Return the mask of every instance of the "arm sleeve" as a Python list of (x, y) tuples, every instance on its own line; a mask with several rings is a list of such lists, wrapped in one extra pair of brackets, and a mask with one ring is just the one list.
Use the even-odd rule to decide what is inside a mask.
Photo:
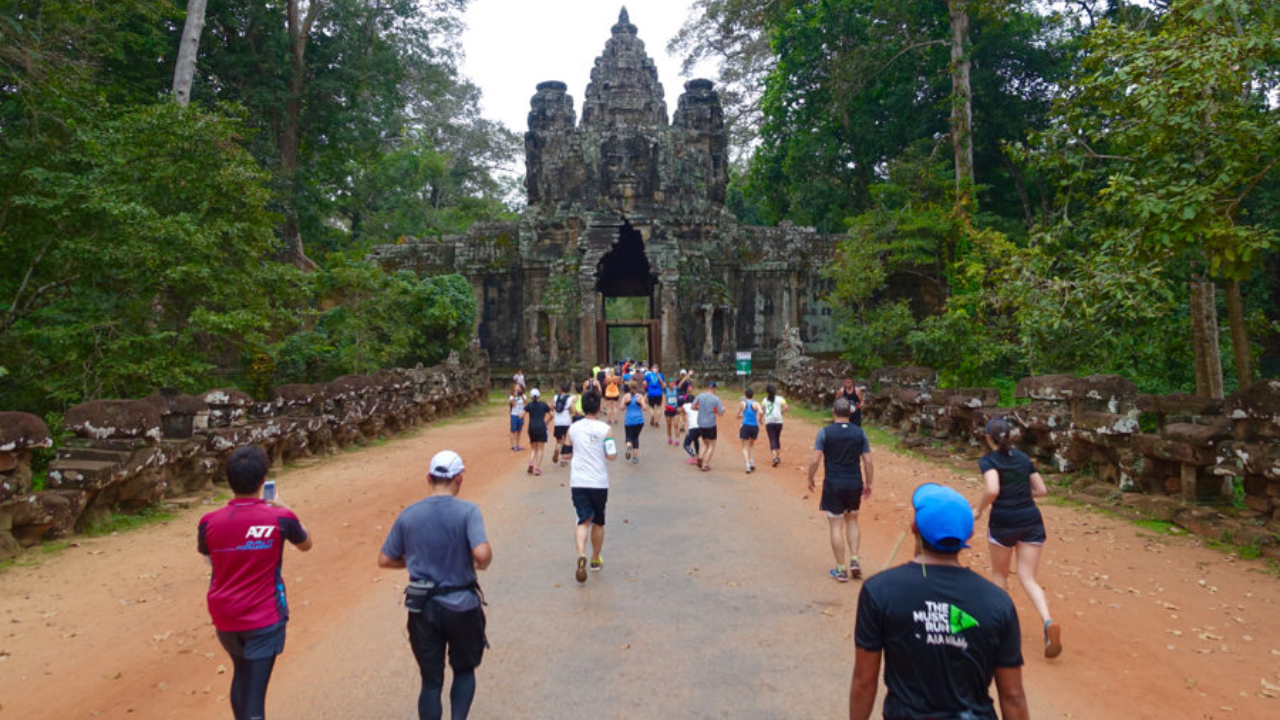
[(980, 472), (984, 473), (995, 468), (994, 464), (989, 457), (985, 455), (979, 459), (979, 466)]
[(198, 527), (197, 549), (199, 553), (207, 556), (211, 554), (207, 543), (206, 532), (206, 523), (204, 519), (202, 519)]
[(282, 533), (285, 539), (295, 544), (299, 544), (304, 542), (308, 539), (308, 534), (299, 519), (292, 512), (280, 514), (279, 523)]
[(399, 516), (394, 523), (381, 549), (381, 553), (389, 558), (396, 560), (400, 559), (404, 557), (404, 546), (402, 525)]
[(1020, 667), (1024, 664), (1020, 645), (1021, 641), (1019, 620), (1011, 601), (1006, 612), (995, 659), (995, 666), (1004, 668), (1013, 667)]
[(871, 449), (868, 436), (864, 432), (863, 434), (861, 451), (860, 454), (865, 455), (871, 453)]
[(473, 549), (487, 542), (487, 538), (484, 526), (481, 511), (476, 506), (468, 516), (466, 529), (469, 545)]
[(856, 647), (873, 652), (880, 652), (883, 648), (882, 614), (868, 590), (868, 586), (864, 585), (860, 591), (856, 619), (855, 642)]
[(825, 428), (820, 429), (816, 436), (814, 443), (814, 449), (819, 451), (823, 451), (823, 447), (825, 438)]

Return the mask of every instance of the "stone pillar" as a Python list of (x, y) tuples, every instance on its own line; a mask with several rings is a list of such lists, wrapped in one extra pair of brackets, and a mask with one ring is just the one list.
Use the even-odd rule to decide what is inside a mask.
[(597, 318), (599, 311), (593, 274), (580, 274), (580, 302), (581, 324), (581, 355), (580, 359), (584, 366), (589, 368), (595, 364), (597, 353)]
[(713, 358), (714, 354), (713, 331), (713, 325), (714, 307), (710, 305), (704, 305), (701, 311), (703, 315), (705, 329), (702, 356), (702, 360), (709, 360)]
[(662, 353), (664, 366), (673, 368), (684, 363), (680, 356), (679, 325), (677, 294), (678, 274), (674, 273), (663, 273), (660, 282), (660, 292), (661, 334), (660, 345)]
[(484, 291), (483, 278), (480, 276), (473, 276), (469, 279), (475, 305), (475, 309), (472, 332), (472, 337), (479, 337), (479, 330), (483, 320), (484, 308)]
[(734, 308), (726, 305), (723, 309), (723, 329), (721, 345), (721, 357), (733, 357), (736, 350), (736, 335), (734, 331), (736, 323), (735, 312)]
[(558, 368), (559, 361), (558, 322), (559, 316), (558, 312), (548, 313), (548, 323), (550, 339), (549, 356), (549, 363), (552, 368)]

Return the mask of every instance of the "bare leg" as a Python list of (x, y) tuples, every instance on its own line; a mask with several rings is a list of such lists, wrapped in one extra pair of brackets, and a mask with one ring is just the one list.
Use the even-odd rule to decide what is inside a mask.
[(754, 468), (754, 450), (755, 440), (749, 438), (746, 443), (745, 453), (747, 457), (747, 461), (748, 465)]
[(578, 524), (575, 529), (575, 543), (578, 557), (586, 557), (586, 546), (587, 540), (593, 526), (589, 519), (588, 521)]
[(543, 459), (545, 444), (540, 442), (538, 443), (531, 443), (531, 456), (535, 469), (540, 469)]
[(1044, 622), (1051, 619), (1044, 591), (1036, 579), (1036, 574), (1042, 546), (1034, 544), (1018, 543), (1016, 547), (1018, 580)]
[(751, 461), (749, 451), (749, 440), (743, 439), (741, 442), (741, 451), (747, 471), (750, 472)]
[(993, 582), (1007, 592), (1008, 588), (1010, 560), (1012, 556), (1012, 548), (1007, 548), (989, 541), (989, 551), (991, 559), (992, 575)]
[(598, 525), (593, 523), (590, 527), (591, 540), (593, 551), (592, 559), (598, 561), (601, 559), (601, 554), (604, 541), (605, 529), (604, 525)]
[(716, 446), (716, 440), (706, 439), (704, 443), (703, 457), (702, 458), (704, 467), (709, 466), (712, 457)]
[(847, 559), (846, 550), (847, 545), (845, 536), (846, 530), (846, 525), (844, 516), (831, 517), (828, 513), (831, 547), (837, 567), (843, 567)]
[(860, 544), (860, 527), (858, 523), (858, 512), (847, 512), (844, 516), (846, 541), (848, 542), (848, 554), (845, 558), (854, 558), (858, 556)]

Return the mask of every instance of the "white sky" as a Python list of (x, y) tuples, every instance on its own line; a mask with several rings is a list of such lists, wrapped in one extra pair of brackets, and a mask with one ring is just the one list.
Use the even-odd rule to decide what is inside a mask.
[[(461, 40), (465, 53), (463, 73), (483, 90), (482, 106), (485, 116), (505, 123), (511, 129), (522, 134), (526, 131), (530, 101), (539, 82), (551, 80), (565, 81), (580, 119), (583, 98), (595, 60), (602, 52), (624, 3), (649, 56), (654, 59), (666, 96), (668, 115), (672, 114), (687, 78), (680, 76), (680, 59), (666, 55), (666, 45), (688, 17), (691, 0), (549, 0), (472, 0), (464, 17), (468, 27)], [(701, 68), (697, 76), (712, 77), (712, 68)]]

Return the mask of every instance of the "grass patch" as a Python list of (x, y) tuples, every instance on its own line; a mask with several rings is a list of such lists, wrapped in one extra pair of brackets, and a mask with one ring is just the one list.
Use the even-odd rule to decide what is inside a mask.
[(1167, 521), (1155, 519), (1139, 519), (1133, 521), (1134, 525), (1140, 528), (1154, 533), (1158, 535), (1165, 535), (1180, 534), (1181, 530), (1174, 523)]
[(155, 523), (168, 521), (176, 518), (177, 514), (159, 506), (150, 506), (136, 513), (125, 513), (114, 511), (107, 515), (91, 522), (83, 529), (83, 535), (90, 537), (98, 537), (118, 532), (124, 532)]
[(47, 557), (56, 555), (71, 546), (69, 540), (43, 542), (15, 557), (0, 562), (0, 574), (14, 568), (27, 568), (40, 566)]

